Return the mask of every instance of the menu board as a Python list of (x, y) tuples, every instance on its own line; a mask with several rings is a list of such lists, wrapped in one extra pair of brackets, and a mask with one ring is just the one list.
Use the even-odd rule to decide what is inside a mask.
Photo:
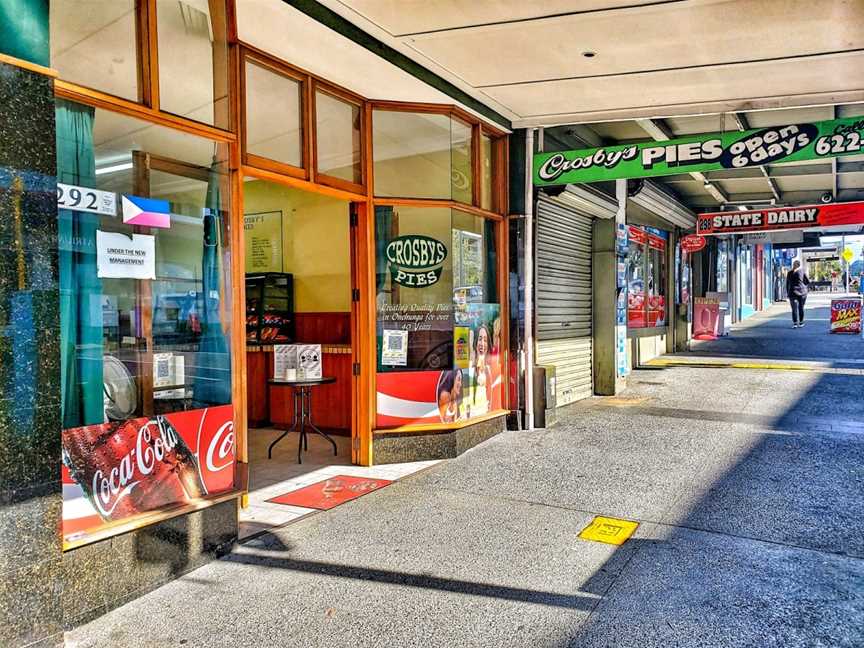
[(245, 255), (245, 272), (249, 274), (265, 272), (283, 272), (282, 257), (282, 211), (277, 211), (269, 212), (253, 213), (244, 215)]

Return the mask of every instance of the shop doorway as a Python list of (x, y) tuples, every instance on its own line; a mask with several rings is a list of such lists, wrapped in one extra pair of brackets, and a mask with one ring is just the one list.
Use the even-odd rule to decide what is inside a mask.
[[(350, 201), (310, 192), (266, 180), (246, 178), (243, 190), (246, 292), (247, 374), (247, 452), (249, 468), (249, 505), (240, 513), (241, 537), (285, 523), (304, 512), (268, 501), (309, 482), (320, 481), (335, 467), (352, 465), (352, 440), (356, 435), (354, 416), (353, 353), (356, 340), (353, 300), (355, 284)], [(300, 429), (302, 423), (307, 435), (301, 448)], [(296, 381), (311, 383), (301, 390)], [(325, 383), (315, 381), (318, 372)]]

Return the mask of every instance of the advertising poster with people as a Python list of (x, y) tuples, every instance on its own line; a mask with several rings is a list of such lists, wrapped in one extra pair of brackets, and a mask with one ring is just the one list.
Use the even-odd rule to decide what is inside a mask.
[(391, 372), (377, 374), (377, 412), (376, 425), (381, 428), (415, 424), (453, 423), (478, 417), (502, 408), (503, 394), (500, 306), (496, 304), (468, 303), (459, 305), (455, 310), (453, 367), (438, 371)]

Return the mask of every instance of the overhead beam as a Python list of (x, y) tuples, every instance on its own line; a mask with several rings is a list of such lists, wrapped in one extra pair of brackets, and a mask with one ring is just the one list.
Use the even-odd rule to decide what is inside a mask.
[[(669, 126), (662, 119), (637, 119), (636, 122), (646, 133), (656, 141), (662, 141), (674, 139), (676, 137)], [(701, 183), (704, 188), (716, 201), (722, 205), (726, 204), (729, 200), (728, 195), (717, 185), (713, 183), (701, 172), (692, 172), (688, 174), (696, 180)]]
[[(763, 165), (758, 167), (761, 173), (764, 177), (774, 197), (778, 201), (782, 200), (779, 189), (775, 181), (771, 176), (767, 167)], [(745, 114), (738, 112), (733, 112), (732, 115), (740, 132), (743, 131), (751, 130), (751, 127)]]

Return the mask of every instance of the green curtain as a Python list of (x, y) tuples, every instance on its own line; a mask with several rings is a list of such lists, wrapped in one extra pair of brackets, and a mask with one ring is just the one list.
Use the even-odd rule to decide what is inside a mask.
[(44, 66), (50, 66), (49, 31), (49, 0), (0, 0), (0, 53), (6, 54)]
[(221, 303), (224, 292), (221, 256), (224, 250), (224, 221), (221, 208), (220, 177), (217, 162), (214, 158), (209, 174), (204, 213), (202, 272), (203, 311), (201, 315), (202, 334), (197, 357), (197, 368), (194, 383), (194, 400), (197, 406), (226, 404), (231, 402), (231, 357), (221, 319)]
[(386, 247), (391, 242), (391, 237), (393, 218), (393, 207), (387, 206), (375, 206), (375, 241), (376, 257), (375, 261), (376, 269), (376, 293), (380, 293), (386, 285), (388, 269), (388, 264), (386, 256)]
[[(104, 422), (101, 282), (97, 276), (95, 239), (100, 219), (98, 215), (68, 210), (58, 210), (60, 297), (61, 388), (63, 424), (65, 428)], [(96, 187), (93, 137), (94, 109), (59, 99), (56, 104), (57, 182), (88, 187)]]
[(487, 218), (484, 222), (485, 261), (486, 269), (485, 276), (484, 297), (487, 303), (499, 303), (499, 297), (497, 293), (497, 255), (495, 231), (495, 223)]

